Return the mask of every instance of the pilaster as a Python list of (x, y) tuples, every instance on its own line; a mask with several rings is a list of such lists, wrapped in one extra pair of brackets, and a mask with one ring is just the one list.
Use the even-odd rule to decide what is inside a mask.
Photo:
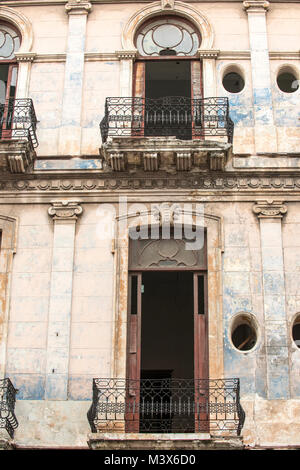
[(209, 97), (213, 97), (217, 95), (216, 86), (216, 60), (218, 56), (220, 51), (211, 49), (212, 50), (203, 50), (199, 49), (198, 52), (199, 57), (202, 61), (203, 67), (202, 66), (203, 72), (203, 88), (204, 98)]
[(62, 120), (59, 135), (59, 154), (64, 155), (81, 155), (81, 126), (82, 96), (84, 69), (84, 58), (86, 31), (87, 16), (93, 6), (85, 0), (71, 1), (64, 6), (69, 17), (68, 37), (65, 72), (64, 88), (62, 110)]
[(276, 129), (274, 125), (271, 86), (269, 54), (267, 35), (266, 15), (269, 5), (269, 1), (253, 0), (247, 0), (242, 3), (248, 15), (249, 36), (251, 56), (252, 79), (253, 93), (254, 113), (255, 127), (254, 131), (255, 137), (255, 148), (257, 153), (277, 152), (277, 140)]
[(133, 71), (133, 65), (136, 55), (137, 51), (134, 50), (130, 51), (122, 50), (124, 51), (116, 51), (116, 54), (120, 62), (120, 97), (128, 97), (132, 96)]
[(16, 98), (27, 98), (29, 94), (29, 89), (30, 73), (33, 60), (34, 61), (36, 54), (31, 52), (29, 53), (18, 53), (18, 51), (15, 55), (18, 63), (18, 78), (16, 94)]
[(282, 219), (287, 212), (287, 208), (282, 201), (271, 201), (257, 201), (253, 209), (259, 220), (260, 228), (264, 305), (264, 327), (267, 373), (267, 382), (268, 386), (267, 395), (269, 399), (289, 398), (289, 370), (288, 347), (288, 336), (286, 314), (285, 289), (284, 268), (282, 237)]
[(51, 281), (49, 306), (48, 329), (47, 354), (46, 377), (46, 399), (53, 400), (66, 400), (68, 395), (69, 352), (72, 296), (74, 252), (75, 232), (75, 227), (78, 216), (82, 214), (82, 208), (77, 201), (59, 200), (57, 201), (52, 201), (52, 205), (48, 210), (49, 215), (53, 218), (54, 226)]

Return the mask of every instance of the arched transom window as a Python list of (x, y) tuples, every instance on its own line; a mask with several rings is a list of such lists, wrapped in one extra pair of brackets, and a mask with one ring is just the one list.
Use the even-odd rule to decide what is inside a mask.
[(15, 56), (15, 52), (17, 52), (20, 46), (20, 40), (19, 36), (16, 31), (15, 31), (10, 27), (6, 25), (0, 24), (0, 60), (12, 60)]
[(183, 56), (192, 56), (196, 55), (197, 51), (200, 46), (201, 40), (200, 36), (195, 27), (186, 21), (185, 20), (173, 17), (164, 17), (143, 25), (141, 29), (138, 32), (136, 38), (136, 46), (140, 55), (145, 56), (170, 55)]

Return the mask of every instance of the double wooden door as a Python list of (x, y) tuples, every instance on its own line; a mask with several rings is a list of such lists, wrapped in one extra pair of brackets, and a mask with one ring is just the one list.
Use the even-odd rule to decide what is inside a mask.
[[(188, 297), (181, 299), (186, 308), (182, 308), (175, 318), (173, 298), (179, 285), (170, 288), (164, 299), (164, 304), (162, 312), (158, 312), (158, 304), (151, 301), (152, 307), (147, 306), (145, 302), (150, 302), (151, 296), (145, 301), (145, 290), (149, 289), (147, 282), (149, 271), (133, 271), (129, 273), (128, 337), (127, 364), (127, 377), (128, 381), (126, 426), (128, 431), (141, 432), (141, 403), (143, 399), (143, 383), (146, 387), (159, 386), (158, 376), (163, 384), (179, 384), (179, 388), (185, 391), (181, 401), (186, 399), (194, 401), (192, 426), (190, 421), (189, 432), (203, 431), (200, 423), (207, 423), (208, 419), (206, 407), (208, 388), (208, 330), (207, 307), (207, 278), (206, 271), (184, 270), (185, 276), (181, 276), (187, 287)], [(168, 353), (167, 348), (174, 350), (172, 354), (182, 359), (179, 366), (166, 371), (166, 357)], [(163, 343), (163, 329), (165, 329), (166, 349), (159, 349), (158, 343)], [(152, 274), (152, 281), (163, 272), (150, 270)], [(153, 389), (151, 399), (159, 400), (158, 391)], [(147, 374), (147, 364), (154, 365), (153, 377), (151, 371)], [(160, 421), (160, 430), (167, 429), (168, 425)], [(169, 392), (165, 390), (161, 393), (165, 400)], [(180, 271), (168, 270), (166, 272), (178, 273), (180, 278)], [(161, 323), (159, 317), (163, 313), (165, 318)], [(150, 325), (157, 317), (158, 323)], [(190, 325), (187, 330), (185, 325), (188, 321)], [(145, 360), (145, 351), (147, 347), (147, 355)], [(170, 406), (166, 402), (166, 409)], [(173, 340), (169, 341), (172, 334)], [(172, 377), (172, 382), (167, 380)]]

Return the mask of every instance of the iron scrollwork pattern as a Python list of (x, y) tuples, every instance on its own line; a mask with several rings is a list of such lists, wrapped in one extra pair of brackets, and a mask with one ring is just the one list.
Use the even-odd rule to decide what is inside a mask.
[(218, 97), (198, 99), (176, 96), (168, 96), (162, 98), (154, 99), (139, 97), (107, 97), (105, 104), (105, 114), (100, 124), (102, 140), (105, 143), (109, 137), (127, 136), (136, 137), (167, 136), (175, 136), (179, 139), (188, 140), (194, 138), (202, 139), (206, 136), (225, 137), (230, 144), (233, 140), (234, 125), (229, 115), (229, 102), (227, 97)]
[(245, 414), (240, 402), (240, 383), (238, 378), (210, 380), (178, 379), (144, 379), (138, 380), (106, 378), (95, 378), (93, 382), (93, 401), (87, 415), (92, 432), (105, 432), (119, 429), (123, 422), (126, 432), (152, 433), (157, 432), (162, 433), (179, 432), (183, 433), (208, 432), (212, 435), (240, 435), (245, 419)]
[(32, 99), (28, 98), (15, 99), (11, 98), (0, 104), (0, 139), (6, 140), (15, 139), (19, 139), (27, 141), (30, 145), (32, 149), (36, 148), (38, 145), (36, 130), (37, 120), (33, 104)]
[(0, 380), (0, 428), (5, 428), (12, 439), (14, 435), (14, 431), (18, 426), (18, 422), (16, 418), (14, 410), (15, 406), (15, 399), (17, 391), (12, 384), (9, 378)]

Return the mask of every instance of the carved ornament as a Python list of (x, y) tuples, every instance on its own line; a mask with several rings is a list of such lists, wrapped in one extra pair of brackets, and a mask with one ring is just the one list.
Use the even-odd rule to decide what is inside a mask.
[(287, 206), (283, 204), (283, 201), (265, 200), (263, 201), (257, 201), (255, 205), (253, 207), (253, 211), (258, 217), (259, 218), (282, 218), (287, 212)]
[(66, 200), (56, 200), (52, 202), (52, 206), (48, 210), (48, 214), (53, 217), (53, 220), (62, 220), (66, 221), (71, 220), (77, 220), (78, 216), (82, 214), (83, 210), (79, 203), (81, 201), (73, 200), (74, 201)]

